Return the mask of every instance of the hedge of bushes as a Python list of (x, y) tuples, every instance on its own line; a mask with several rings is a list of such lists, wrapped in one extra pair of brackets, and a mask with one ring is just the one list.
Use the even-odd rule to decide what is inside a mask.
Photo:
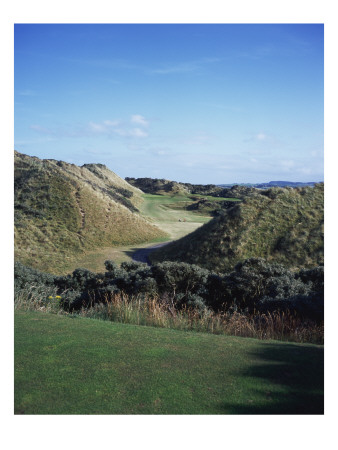
[(227, 274), (216, 274), (198, 266), (185, 263), (169, 262), (158, 263), (151, 266), (136, 262), (124, 262), (119, 266), (112, 261), (105, 261), (106, 273), (93, 273), (88, 270), (79, 268), (68, 276), (54, 276), (26, 267), (19, 262), (15, 263), (15, 289), (19, 290), (29, 286), (43, 285), (55, 288), (55, 292), (62, 297), (62, 308), (71, 311), (100, 302), (105, 302), (109, 296), (119, 293), (128, 296), (153, 297), (179, 308), (186, 306), (200, 310), (227, 311), (232, 310), (251, 313), (255, 311), (268, 312), (290, 310), (305, 318), (322, 321), (324, 313), (324, 270), (322, 266), (311, 269), (303, 269), (297, 272), (292, 272), (280, 264), (270, 263), (261, 258), (251, 258), (237, 264), (232, 272)]

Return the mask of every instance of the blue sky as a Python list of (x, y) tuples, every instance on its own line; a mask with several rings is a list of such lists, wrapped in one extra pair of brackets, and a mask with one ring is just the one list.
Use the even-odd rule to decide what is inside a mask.
[(119, 24), (105, 25), (41, 25), (17, 24), (15, 28), (15, 150), (38, 157), (59, 159), (79, 165), (92, 162), (103, 163), (120, 176), (164, 178), (191, 183), (214, 183), (261, 182), (274, 180), (323, 181), (324, 103), (324, 28), (321, 24), (222, 25)]

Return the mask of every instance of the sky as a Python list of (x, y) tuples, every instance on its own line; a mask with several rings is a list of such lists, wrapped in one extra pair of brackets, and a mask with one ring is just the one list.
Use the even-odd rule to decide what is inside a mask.
[(76, 164), (101, 163), (122, 177), (148, 177), (203, 184), (256, 183), (277, 180), (300, 181), (324, 181), (324, 26), (320, 24), (148, 24), (15, 24), (14, 29), (14, 118), (15, 150), (41, 158), (51, 158)]

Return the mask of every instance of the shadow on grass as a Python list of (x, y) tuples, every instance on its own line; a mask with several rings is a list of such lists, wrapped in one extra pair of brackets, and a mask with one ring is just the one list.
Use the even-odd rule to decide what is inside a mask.
[(167, 242), (162, 242), (151, 246), (146, 248), (132, 248), (123, 252), (130, 257), (135, 261), (139, 262), (146, 263), (150, 266), (150, 262), (148, 258), (148, 255), (159, 248), (160, 248), (167, 245), (172, 241), (165, 241)]
[(243, 382), (250, 386), (249, 391), (253, 398), (246, 399), (247, 404), (238, 404), (224, 403), (220, 405), (220, 412), (232, 414), (324, 414), (324, 349), (320, 347), (302, 346), (287, 344), (273, 344), (267, 343), (260, 347), (259, 351), (251, 353), (251, 357), (262, 362), (249, 367), (238, 375), (243, 378)]

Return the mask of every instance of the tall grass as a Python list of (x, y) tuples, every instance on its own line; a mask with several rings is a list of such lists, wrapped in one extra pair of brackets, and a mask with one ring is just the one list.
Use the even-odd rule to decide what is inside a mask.
[(54, 313), (63, 313), (64, 311), (61, 305), (62, 296), (57, 295), (57, 288), (53, 286), (33, 285), (26, 285), (23, 289), (14, 289), (14, 308), (27, 311), (31, 311), (38, 310), (43, 312)]
[[(324, 325), (310, 320), (305, 320), (290, 312), (282, 312), (245, 314), (235, 311), (220, 312), (216, 313), (207, 309), (200, 311), (196, 309), (185, 307), (178, 310), (166, 297), (156, 298), (116, 294), (105, 298), (105, 303), (94, 303), (89, 307), (84, 307), (71, 315), (115, 322), (199, 332), (263, 339), (270, 339), (306, 343), (324, 344)], [(56, 296), (55, 288), (44, 288), (31, 286), (16, 292), (15, 297), (15, 309), (36, 310), (45, 312), (63, 314), (70, 314), (62, 309), (60, 298)]]
[(309, 320), (305, 320), (290, 312), (282, 312), (246, 314), (234, 311), (220, 312), (216, 313), (207, 309), (203, 311), (186, 307), (178, 309), (165, 298), (143, 298), (139, 296), (131, 297), (120, 294), (105, 298), (105, 303), (97, 303), (90, 307), (83, 308), (75, 314), (84, 317), (123, 323), (175, 329), (179, 330), (203, 332), (217, 334), (265, 339), (324, 344), (324, 326)]

